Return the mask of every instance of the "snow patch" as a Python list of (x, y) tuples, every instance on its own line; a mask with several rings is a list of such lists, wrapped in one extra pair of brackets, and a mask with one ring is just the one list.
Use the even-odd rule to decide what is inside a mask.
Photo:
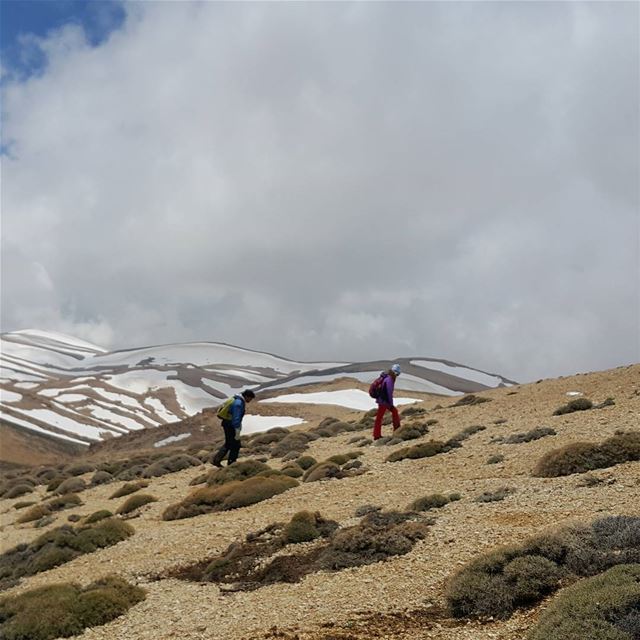
[(414, 360), (410, 363), (430, 370), (437, 371), (463, 379), (473, 381), (491, 388), (496, 387), (503, 383), (502, 379), (496, 376), (462, 366), (455, 366), (447, 365), (441, 362), (426, 360)]
[(175, 436), (171, 436), (157, 442), (152, 445), (156, 448), (162, 447), (173, 442), (177, 442), (189, 437), (192, 435), (189, 433), (183, 433)]
[(6, 389), (0, 389), (0, 402), (20, 402), (23, 398), (22, 394), (17, 393)]
[[(357, 389), (347, 389), (334, 391), (290, 394), (264, 400), (260, 401), (263, 403), (295, 403), (318, 404), (327, 404), (340, 406), (361, 411), (367, 411), (377, 407), (375, 400), (370, 397), (367, 392)], [(408, 404), (412, 404), (419, 401), (418, 399), (408, 398), (394, 398), (394, 402), (396, 406)]]
[(285, 416), (268, 416), (252, 415), (246, 414), (243, 419), (242, 428), (242, 434), (248, 434), (266, 431), (275, 427), (288, 427), (305, 423), (303, 419)]

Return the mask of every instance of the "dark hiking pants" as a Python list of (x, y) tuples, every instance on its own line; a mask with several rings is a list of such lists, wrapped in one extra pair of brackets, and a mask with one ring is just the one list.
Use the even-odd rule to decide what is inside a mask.
[(238, 457), (241, 443), (240, 440), (236, 440), (236, 432), (230, 421), (223, 420), (222, 425), (225, 437), (225, 441), (214, 457), (213, 462), (219, 464), (225, 457), (228, 453), (228, 465), (234, 463)]

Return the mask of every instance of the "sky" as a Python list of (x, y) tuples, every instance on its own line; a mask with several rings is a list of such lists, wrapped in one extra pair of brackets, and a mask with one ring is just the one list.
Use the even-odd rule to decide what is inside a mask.
[(296, 359), (354, 361), (407, 356), (443, 358), (523, 382), (640, 362), (640, 4), (633, 2), (380, 2), (286, 3), (2, 1), (2, 218), (1, 331), (31, 328), (63, 332), (111, 349), (200, 340), (220, 341)]

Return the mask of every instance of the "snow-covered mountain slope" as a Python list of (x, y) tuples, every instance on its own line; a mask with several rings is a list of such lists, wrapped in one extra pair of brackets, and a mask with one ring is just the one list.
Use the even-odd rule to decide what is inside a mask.
[[(216, 406), (226, 397), (246, 387), (272, 392), (301, 385), (326, 383), (346, 376), (367, 384), (383, 369), (389, 366), (389, 361), (357, 363), (333, 362), (298, 362), (273, 355), (218, 343), (206, 342), (164, 345), (110, 352), (100, 347), (65, 335), (48, 332), (30, 330), (2, 334), (0, 342), (0, 405), (2, 420), (8, 424), (77, 444), (88, 444), (133, 431), (181, 420), (211, 406)], [(505, 378), (445, 361), (425, 358), (399, 358), (404, 373), (398, 380), (397, 389), (448, 395), (470, 392), (513, 383)]]

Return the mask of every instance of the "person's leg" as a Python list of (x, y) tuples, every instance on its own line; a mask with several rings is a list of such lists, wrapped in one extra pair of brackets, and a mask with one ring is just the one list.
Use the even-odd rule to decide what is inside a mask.
[(399, 414), (397, 409), (394, 405), (391, 409), (393, 426), (393, 431), (396, 431), (400, 426), (400, 419)]
[(378, 440), (381, 436), (382, 421), (384, 414), (387, 408), (385, 405), (379, 405), (374, 424), (373, 435), (373, 440)]
[(227, 466), (233, 464), (237, 460), (239, 453), (241, 445), (240, 440), (234, 438), (233, 443), (229, 449), (228, 461)]
[(221, 463), (224, 458), (234, 445), (235, 439), (235, 431), (229, 422), (223, 421), (222, 426), (224, 431), (225, 441), (212, 460), (212, 465), (220, 467)]

